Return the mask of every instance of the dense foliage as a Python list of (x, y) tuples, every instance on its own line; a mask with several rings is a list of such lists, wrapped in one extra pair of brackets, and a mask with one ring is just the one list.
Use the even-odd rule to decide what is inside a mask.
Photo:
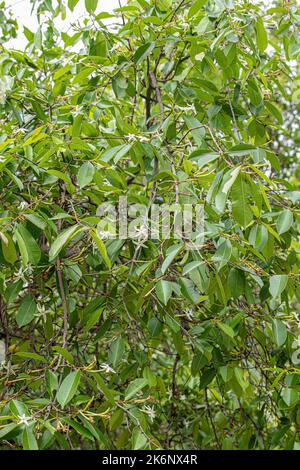
[[(0, 80), (0, 313), (3, 356), (0, 374), (0, 448), (59, 449), (150, 449), (296, 449), (300, 447), (299, 361), (300, 254), (299, 79), (297, 62), (300, 52), (300, 11), (295, 2), (286, 0), (269, 5), (231, 0), (131, 0), (112, 15), (97, 12), (97, 0), (85, 0), (86, 16), (63, 33), (54, 26), (56, 18), (76, 8), (77, 0), (32, 0), (40, 26), (35, 32), (24, 27), (24, 51), (7, 48), (5, 42), (21, 33), (4, 4), (0, 15), (1, 41)], [(126, 196), (130, 203), (204, 204), (205, 238), (202, 248), (194, 249), (179, 239), (105, 239), (97, 229), (100, 218), (96, 208), (105, 201), (117, 205), (120, 196)]]

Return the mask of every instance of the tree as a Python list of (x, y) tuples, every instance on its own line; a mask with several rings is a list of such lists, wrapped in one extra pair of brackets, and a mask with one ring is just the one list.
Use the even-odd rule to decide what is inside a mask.
[[(54, 8), (49, 1), (33, 1), (40, 26), (35, 33), (24, 27), (27, 43), (23, 51), (6, 48), (6, 42), (16, 29), (5, 21), (6, 9), (0, 17), (2, 47), (0, 89), (1, 136), (0, 223), (0, 326), (5, 352), (0, 375), (0, 436), (2, 448), (47, 449), (63, 448), (145, 449), (298, 449), (300, 418), (299, 385), (299, 281), (300, 243), (298, 137), (299, 83), (297, 60), (300, 52), (299, 11), (296, 2), (280, 1), (266, 10), (263, 4), (225, 0), (135, 0), (116, 10), (115, 17), (97, 11), (97, 1), (85, 1), (86, 15), (82, 24), (74, 24), (67, 33), (56, 30), (55, 19), (76, 7), (77, 0), (69, 0)], [(117, 208), (120, 196), (145, 208), (189, 204), (204, 207), (204, 241), (194, 249), (186, 240), (177, 238), (107, 237), (108, 225), (102, 226), (98, 208), (105, 203)]]

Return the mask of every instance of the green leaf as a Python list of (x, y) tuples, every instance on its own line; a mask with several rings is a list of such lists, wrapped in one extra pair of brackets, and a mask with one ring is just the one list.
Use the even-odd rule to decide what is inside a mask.
[(109, 388), (106, 385), (101, 375), (97, 371), (96, 373), (92, 372), (92, 374), (94, 377), (96, 381), (98, 386), (102, 392), (103, 394), (108, 400), (111, 404), (111, 405), (115, 405), (115, 400), (113, 394)]
[(133, 429), (132, 436), (132, 448), (135, 450), (143, 449), (147, 443), (147, 438), (142, 432), (140, 428), (136, 427)]
[(217, 322), (217, 325), (221, 330), (224, 333), (232, 339), (234, 338), (235, 334), (233, 329), (227, 324), (219, 322)]
[(21, 352), (17, 352), (13, 355), (19, 356), (17, 357), (22, 357), (31, 359), (35, 360), (39, 362), (46, 362), (46, 359), (42, 356), (36, 353), (31, 352), (27, 351), (19, 351)]
[(21, 242), (20, 249), (21, 252), (21, 245), (23, 250), (25, 249), (27, 253), (27, 257), (25, 256), (25, 261), (28, 256), (28, 260), (33, 264), (38, 266), (41, 256), (41, 251), (39, 246), (31, 234), (22, 224), (18, 224), (17, 227), (16, 231), (21, 237), (24, 243), (23, 245)]
[(233, 170), (229, 172), (230, 177), (229, 178), (223, 186), (222, 189), (222, 193), (227, 194), (230, 190), (232, 186), (237, 178), (241, 170), (241, 169), (240, 165)]
[(162, 262), (161, 270), (162, 274), (166, 274), (165, 273), (171, 264), (173, 260), (174, 260), (181, 250), (182, 250), (183, 246), (182, 244), (177, 244), (170, 247), (169, 247), (166, 253), (166, 256), (163, 263)]
[(199, 168), (200, 169), (207, 165), (207, 164), (212, 162), (219, 158), (219, 154), (218, 153), (214, 153), (200, 150), (197, 150), (191, 154), (189, 158), (191, 160), (196, 162)]
[(132, 146), (132, 144), (123, 144), (110, 148), (103, 153), (100, 158), (102, 162), (108, 162), (112, 159), (114, 159), (114, 163), (116, 163), (128, 153)]
[(99, 441), (103, 443), (107, 449), (109, 448), (109, 444), (106, 437), (104, 435), (99, 429), (92, 425), (90, 421), (81, 413), (79, 414), (79, 418), (83, 423), (85, 427), (97, 441)]
[(245, 391), (248, 385), (249, 384), (245, 381), (244, 374), (244, 370), (239, 367), (235, 367), (234, 370), (234, 374), (240, 387), (241, 387), (242, 391)]
[(181, 289), (181, 291), (185, 298), (191, 302), (195, 304), (197, 304), (199, 298), (199, 294), (195, 288), (195, 286), (193, 282), (189, 279), (183, 278), (185, 277), (181, 277), (179, 278), (179, 282)]
[(98, 1), (99, 0), (85, 0), (85, 4), (86, 10), (90, 13), (94, 13), (97, 7)]
[(216, 372), (214, 368), (212, 368), (205, 370), (202, 374), (200, 380), (200, 384), (199, 386), (200, 390), (201, 390), (205, 388), (211, 383), (214, 378), (216, 374)]
[(62, 406), (60, 407), (64, 408), (66, 404), (70, 402), (76, 393), (77, 390), (80, 382), (80, 371), (78, 370), (68, 374), (64, 379), (59, 388), (56, 396), (58, 403)]
[(19, 248), (21, 255), (22, 261), (24, 266), (28, 266), (27, 265), (29, 261), (29, 256), (27, 250), (26, 245), (20, 233), (19, 233), (17, 229), (15, 232), (15, 237), (16, 237)]
[(25, 298), (22, 301), (19, 307), (18, 311), (16, 315), (16, 321), (19, 327), (22, 327), (30, 323), (33, 319), (36, 312), (37, 308), (35, 301), (32, 295), (33, 294), (27, 294)]
[(23, 449), (26, 450), (38, 450), (38, 444), (33, 432), (33, 428), (34, 427), (25, 425), (24, 431), (23, 432), (22, 439)]
[(73, 11), (75, 7), (79, 1), (80, 0), (68, 0), (68, 7), (69, 7), (71, 11)]
[(45, 372), (45, 378), (47, 389), (52, 395), (53, 391), (57, 390), (59, 386), (57, 374), (52, 371), (49, 369), (48, 368)]
[(4, 438), (12, 432), (16, 430), (19, 426), (20, 425), (15, 423), (11, 423), (1, 428), (0, 429), (0, 439), (2, 439)]
[(200, 260), (202, 261), (193, 261), (184, 266), (182, 273), (184, 276), (195, 270), (200, 266), (204, 265), (204, 261)]
[(294, 406), (298, 401), (299, 397), (297, 390), (289, 388), (283, 388), (281, 395), (284, 401), (288, 407)]
[(124, 341), (122, 337), (119, 337), (115, 340), (114, 340), (111, 346), (108, 357), (109, 362), (111, 363), (113, 367), (116, 367), (120, 362), (123, 356), (125, 349)]
[(105, 244), (99, 236), (96, 230), (91, 230), (90, 232), (92, 237), (96, 244), (103, 259), (103, 260), (109, 269), (111, 268), (111, 262), (109, 257), (108, 256)]
[(24, 214), (24, 217), (39, 228), (43, 230), (46, 228), (47, 224), (45, 220), (40, 216), (36, 214), (30, 213), (26, 214)]
[[(231, 156), (235, 157), (242, 156), (250, 155), (254, 152), (253, 151), (257, 150), (257, 147), (247, 144), (239, 144), (229, 149), (228, 152)], [(239, 168), (241, 167), (236, 167)]]
[(136, 51), (133, 57), (133, 60), (136, 65), (139, 65), (142, 61), (148, 57), (148, 56), (152, 51), (155, 45), (154, 41), (149, 43), (147, 43), (139, 47)]
[(188, 128), (189, 129), (194, 140), (197, 145), (201, 146), (202, 142), (203, 142), (203, 138), (205, 135), (205, 131), (203, 127), (199, 121), (192, 116), (186, 115), (185, 114), (184, 119), (184, 120)]
[(222, 378), (225, 383), (229, 381), (232, 377), (233, 375), (233, 369), (230, 367), (227, 366), (223, 366), (219, 368), (219, 372)]
[(253, 218), (253, 214), (249, 205), (248, 200), (249, 189), (241, 174), (239, 174), (233, 185), (230, 193), (232, 201), (232, 214), (234, 218), (239, 224), (243, 228), (247, 227)]
[(228, 275), (227, 284), (230, 290), (232, 296), (236, 299), (240, 297), (240, 295), (244, 294), (245, 290), (245, 276), (243, 271), (239, 269), (231, 269)]
[(274, 115), (277, 120), (279, 124), (283, 124), (283, 118), (282, 114), (280, 110), (276, 105), (275, 103), (269, 101), (265, 101), (265, 105), (268, 110)]
[(276, 226), (278, 234), (280, 235), (288, 231), (292, 225), (293, 221), (293, 214), (288, 210), (284, 210), (279, 216), (277, 220)]
[(14, 399), (10, 401), (9, 406), (10, 411), (11, 411), (16, 418), (17, 418), (20, 416), (24, 415), (28, 417), (30, 414), (28, 408), (23, 402), (19, 400)]
[(254, 225), (251, 229), (249, 236), (249, 241), (253, 247), (259, 251), (263, 249), (266, 244), (268, 240), (268, 232), (267, 228), (263, 225)]
[(61, 348), (63, 347), (56, 345), (58, 346), (53, 346), (53, 350), (58, 352), (64, 359), (71, 364), (74, 364), (74, 359), (71, 353), (64, 348)]
[(90, 162), (85, 162), (79, 169), (77, 176), (77, 181), (78, 179), (79, 186), (81, 189), (88, 185), (93, 179), (95, 169), (92, 163)]
[(1, 244), (3, 255), (5, 259), (8, 263), (13, 264), (16, 262), (17, 258), (17, 253), (12, 239), (9, 234), (5, 233), (7, 234), (2, 234), (1, 239)]
[(274, 339), (277, 346), (280, 347), (284, 344), (287, 338), (287, 330), (285, 325), (281, 320), (275, 319), (272, 322), (272, 330)]
[(284, 274), (280, 275), (272, 275), (270, 278), (270, 284), (269, 289), (271, 296), (275, 299), (280, 298), (282, 292), (283, 292), (287, 285), (288, 279), (288, 275)]
[(152, 336), (160, 336), (158, 335), (162, 332), (163, 326), (162, 322), (156, 317), (154, 315), (148, 322), (147, 326), (149, 331)]
[(99, 309), (95, 310), (89, 317), (85, 324), (84, 329), (85, 331), (89, 331), (98, 321), (103, 311), (103, 307)]
[(65, 417), (64, 416), (63, 421), (69, 425), (81, 436), (91, 441), (94, 441), (94, 437), (92, 433), (87, 429), (83, 426), (75, 421)]
[(125, 393), (125, 401), (129, 400), (134, 396), (138, 393), (137, 392), (144, 388), (148, 383), (147, 379), (143, 378), (138, 378), (134, 380), (133, 380), (128, 386)]
[(162, 280), (160, 280), (156, 285), (156, 293), (159, 300), (165, 305), (167, 305), (172, 293), (172, 283), (168, 281)]
[(5, 172), (12, 178), (18, 187), (21, 192), (23, 188), (24, 188), (24, 186), (21, 180), (13, 173), (7, 168), (5, 168)]
[(71, 240), (74, 236), (80, 232), (84, 228), (77, 226), (79, 225), (74, 225), (70, 227), (61, 232), (52, 244), (49, 251), (49, 259), (50, 261), (57, 257), (60, 252)]
[(202, 368), (203, 369), (209, 362), (206, 356), (202, 353), (196, 353), (193, 358), (191, 365), (191, 372), (193, 376), (196, 376)]
[(46, 171), (48, 172), (47, 173), (51, 175), (56, 177), (56, 178), (60, 179), (66, 183), (68, 184), (72, 184), (71, 183), (70, 177), (66, 174), (58, 170), (50, 169)]
[(266, 49), (268, 45), (268, 37), (263, 21), (261, 17), (259, 17), (255, 23), (256, 37), (257, 45), (260, 52), (263, 53)]
[(194, 0), (192, 3), (191, 7), (189, 8), (188, 17), (188, 18), (192, 18), (195, 15), (202, 11), (201, 8), (204, 5), (209, 1), (207, 0)]
[(226, 239), (219, 246), (216, 252), (212, 258), (217, 267), (218, 271), (222, 269), (228, 262), (230, 259), (232, 252), (232, 246), (230, 241)]

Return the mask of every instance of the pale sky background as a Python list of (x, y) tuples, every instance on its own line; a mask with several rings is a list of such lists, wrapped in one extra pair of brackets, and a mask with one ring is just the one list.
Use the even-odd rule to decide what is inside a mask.
[[(23, 31), (23, 24), (33, 32), (36, 32), (38, 25), (37, 18), (35, 13), (31, 14), (32, 6), (30, 0), (7, 0), (6, 4), (13, 13), (17, 20), (19, 25), (18, 37), (6, 43), (7, 48), (23, 49), (27, 43), (27, 39), (24, 38)], [(88, 15), (84, 5), (84, 0), (80, 0), (72, 12), (67, 8), (67, 12), (66, 19), (63, 21), (60, 16), (55, 19), (55, 26), (61, 31), (67, 31), (71, 23), (81, 18), (82, 19)], [(118, 0), (98, 0), (98, 5), (96, 13), (105, 12), (111, 13), (114, 9), (119, 7), (119, 3)], [(122, 5), (126, 5), (126, 0), (121, 0)], [(57, 4), (56, 0), (51, 0), (54, 6)]]
[[(6, 43), (7, 48), (23, 49), (27, 45), (27, 40), (23, 34), (23, 25), (27, 26), (32, 32), (36, 32), (38, 25), (37, 18), (35, 13), (31, 14), (32, 6), (30, 0), (6, 0), (6, 4), (12, 11), (15, 17), (17, 18), (19, 26), (18, 37)], [(88, 14), (85, 8), (84, 0), (80, 0), (72, 12), (67, 8), (67, 15), (65, 20), (63, 21), (60, 16), (55, 19), (55, 26), (61, 31), (67, 32), (70, 26), (70, 24), (79, 19), (83, 19)], [(98, 0), (98, 5), (96, 13), (105, 12), (112, 13), (114, 9), (119, 7), (119, 3), (118, 0)], [(270, 6), (273, 0), (265, 0), (266, 6)], [(108, 23), (112, 22), (112, 19), (103, 20), (104, 23)], [(53, 7), (57, 5), (57, 0), (52, 0)], [(127, 0), (120, 0), (122, 5), (126, 4)], [(253, 0), (254, 4), (258, 0)], [(297, 5), (300, 0), (297, 0)]]

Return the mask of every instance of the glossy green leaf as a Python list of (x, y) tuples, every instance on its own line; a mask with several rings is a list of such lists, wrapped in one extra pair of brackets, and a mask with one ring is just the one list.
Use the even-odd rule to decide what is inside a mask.
[(258, 18), (255, 23), (256, 37), (257, 45), (260, 52), (263, 53), (267, 47), (268, 45), (268, 39), (267, 32), (264, 25), (262, 18)]
[[(41, 257), (41, 252), (40, 248), (38, 244), (29, 231), (22, 224), (18, 224), (17, 227), (17, 231), (23, 241), (23, 246), (21, 242), (20, 250), (21, 252), (21, 247), (22, 245), (22, 250), (26, 250), (28, 259), (32, 264), (37, 265), (38, 265)], [(26, 260), (26, 256), (25, 254), (25, 258)]]
[(166, 306), (172, 294), (172, 283), (168, 281), (162, 280), (160, 280), (156, 285), (156, 293), (159, 300)]
[(58, 402), (61, 406), (63, 408), (70, 402), (76, 393), (80, 382), (80, 371), (76, 370), (78, 371), (71, 372), (65, 377), (60, 386), (57, 393), (56, 397)]
[(98, 1), (99, 0), (85, 0), (85, 4), (86, 10), (90, 13), (94, 13), (97, 7)]
[(3, 255), (5, 259), (8, 263), (13, 264), (16, 262), (17, 258), (17, 254), (14, 243), (12, 239), (9, 234), (5, 233), (7, 234), (2, 234), (1, 240), (1, 244)]
[(81, 189), (88, 185), (93, 179), (95, 169), (92, 163), (90, 162), (85, 162), (79, 169), (77, 176), (78, 184)]
[(38, 445), (32, 426), (27, 426), (25, 425), (22, 437), (23, 450), (38, 450)]
[(234, 338), (234, 332), (230, 325), (224, 323), (218, 322), (217, 325), (223, 333), (231, 338)]
[(288, 210), (284, 210), (279, 216), (277, 220), (276, 225), (277, 230), (280, 235), (288, 231), (290, 228), (293, 222), (293, 214)]
[(252, 221), (253, 217), (248, 198), (249, 194), (249, 189), (244, 179), (244, 178), (239, 174), (233, 185), (231, 191), (230, 195), (232, 202), (232, 214), (234, 218), (243, 229)]
[(136, 379), (128, 385), (128, 386), (125, 393), (125, 400), (129, 400), (134, 396), (148, 384), (147, 380), (143, 378), (139, 378), (137, 379)]
[(281, 320), (275, 319), (272, 322), (272, 329), (274, 340), (278, 347), (281, 347), (285, 342), (287, 338), (287, 330), (285, 325)]
[(70, 227), (61, 232), (51, 245), (49, 252), (49, 259), (52, 260), (56, 258), (60, 252), (71, 240), (74, 236), (82, 230), (83, 229), (77, 226), (79, 225), (74, 225)]
[(35, 313), (37, 308), (36, 303), (32, 295), (33, 294), (27, 294), (21, 302), (18, 310), (16, 316), (16, 320), (19, 327), (22, 327), (30, 323), (34, 318)]
[(288, 276), (285, 274), (281, 274), (283, 275), (272, 275), (270, 278), (270, 284), (269, 291), (273, 298), (277, 298), (280, 297), (285, 288), (286, 288), (288, 280)]
[(118, 365), (122, 358), (125, 350), (124, 341), (122, 337), (118, 337), (120, 338), (115, 339), (112, 344), (109, 353), (109, 361), (112, 365), (114, 367), (118, 366)]
[(103, 259), (108, 268), (111, 268), (111, 262), (109, 257), (107, 253), (106, 247), (104, 243), (98, 234), (96, 230), (91, 230), (91, 235)]
[(149, 43), (147, 43), (139, 47), (136, 51), (133, 57), (133, 60), (136, 65), (138, 65), (150, 54), (153, 49), (155, 45), (155, 43), (151, 42)]

